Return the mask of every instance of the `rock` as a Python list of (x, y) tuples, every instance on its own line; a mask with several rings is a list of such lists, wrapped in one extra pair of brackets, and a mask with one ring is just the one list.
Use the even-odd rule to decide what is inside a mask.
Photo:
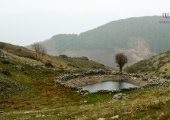
[(47, 116), (45, 115), (38, 114), (37, 113), (36, 118), (45, 117)]
[(0, 57), (5, 58), (7, 58), (6, 52), (5, 51), (0, 49)]
[(83, 94), (85, 94), (86, 95), (90, 93), (88, 92), (87, 92)]
[(60, 83), (62, 81), (69, 80), (70, 79), (83, 77), (92, 75), (96, 75), (105, 74), (106, 73), (105, 70), (101, 69), (96, 69), (98, 70), (90, 70), (83, 73), (68, 74), (64, 74), (64, 75), (57, 78), (56, 77), (55, 83)]
[(24, 114), (29, 114), (30, 112), (29, 111), (25, 111)]
[(79, 90), (76, 92), (84, 94), (88, 94), (90, 92), (87, 90), (85, 90), (80, 87), (75, 87)]
[(94, 71), (96, 72), (94, 73), (99, 74), (105, 74), (106, 72), (102, 69), (98, 69)]
[(99, 90), (96, 92), (101, 93), (109, 93), (111, 91), (107, 90)]
[(116, 102), (116, 101), (124, 99), (128, 99), (129, 98), (126, 94), (118, 93), (120, 94), (115, 94), (113, 98), (112, 97), (112, 101)]
[(24, 71), (24, 67), (23, 67), (19, 65), (16, 65), (12, 67), (19, 71)]
[(5, 112), (1, 111), (0, 110), (0, 114), (3, 114)]
[(115, 115), (117, 116), (112, 116), (111, 118), (112, 120), (119, 119), (119, 115)]
[(36, 118), (40, 118), (41, 116), (41, 114), (37, 114), (36, 117)]
[(127, 115), (131, 113), (132, 112), (126, 112), (122, 113), (122, 115)]
[(98, 120), (107, 120), (104, 118), (98, 118)]

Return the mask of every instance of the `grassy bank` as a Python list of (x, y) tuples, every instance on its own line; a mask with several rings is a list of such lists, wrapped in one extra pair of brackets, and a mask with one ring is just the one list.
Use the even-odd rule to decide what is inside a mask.
[(1, 110), (5, 110), (3, 114), (1, 114), (1, 119), (14, 119), (12, 118), (21, 119), (45, 119), (49, 120), (54, 119), (89, 119), (89, 120), (93, 119), (95, 120), (99, 118), (103, 118), (110, 119), (112, 116), (119, 115), (120, 119), (144, 119), (142, 120), (151, 119), (169, 119), (170, 103), (170, 95), (169, 91), (170, 83), (167, 83), (163, 85), (148, 87), (140, 89), (133, 90), (127, 91), (121, 91), (130, 97), (126, 100), (120, 100), (116, 102), (112, 102), (112, 97), (117, 93), (107, 93), (85, 94), (81, 95), (75, 91), (68, 88), (64, 88), (60, 86), (54, 86), (50, 79), (40, 84), (35, 84), (34, 88), (34, 92), (22, 92), (1, 103)]
[[(140, 119), (145, 120), (154, 119), (169, 119), (170, 105), (170, 83), (168, 83), (161, 85), (147, 87), (138, 89), (126, 90), (120, 91), (127, 95), (130, 99), (123, 100), (119, 100), (115, 102), (112, 101), (113, 96), (120, 92), (109, 93), (102, 93), (84, 94), (80, 93), (73, 89), (54, 84), (54, 79), (57, 77), (66, 73), (71, 73), (82, 72), (86, 70), (99, 68), (106, 69), (106, 67), (100, 64), (87, 59), (81, 58), (72, 58), (64, 56), (49, 56), (47, 55), (37, 58), (35, 52), (22, 47), (17, 46), (13, 46), (9, 44), (4, 44), (0, 43), (1, 50), (0, 53), (0, 120), (12, 120), (10, 119), (22, 120), (26, 119), (29, 120), (41, 119), (48, 120), (69, 120), (73, 119), (82, 120), (95, 120), (99, 118), (105, 118), (109, 120), (113, 116), (118, 115), (119, 119)], [(52, 65), (47, 64), (45, 64), (50, 62)]]

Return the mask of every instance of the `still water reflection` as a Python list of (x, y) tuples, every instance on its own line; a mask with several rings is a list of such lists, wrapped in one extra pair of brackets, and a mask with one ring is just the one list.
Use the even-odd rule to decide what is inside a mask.
[(92, 93), (92, 92), (96, 92), (100, 90), (117, 90), (125, 88), (130, 88), (139, 87), (133, 84), (121, 81), (116, 82), (112, 81), (105, 81), (107, 82), (102, 82), (98, 83), (85, 86), (81, 87), (86, 90), (87, 90)]

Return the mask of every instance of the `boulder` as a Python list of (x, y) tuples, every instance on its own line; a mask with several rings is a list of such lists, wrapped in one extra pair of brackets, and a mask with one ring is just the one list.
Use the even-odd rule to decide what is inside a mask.
[(12, 67), (19, 71), (24, 71), (24, 67), (19, 65), (16, 65)]
[(98, 118), (98, 120), (107, 120), (104, 118)]
[(0, 57), (5, 58), (7, 58), (7, 56), (5, 52), (5, 51), (0, 49)]
[(5, 112), (1, 111), (0, 110), (0, 114), (3, 114)]
[(113, 102), (115, 102), (119, 100), (128, 99), (129, 98), (126, 94), (118, 93), (120, 94), (115, 94), (113, 98), (112, 99)]
[(111, 119), (114, 120), (119, 119), (119, 115), (114, 115), (116, 116), (112, 116)]

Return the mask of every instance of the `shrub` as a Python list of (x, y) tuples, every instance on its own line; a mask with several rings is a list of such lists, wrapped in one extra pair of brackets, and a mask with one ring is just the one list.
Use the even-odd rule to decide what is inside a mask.
[(124, 70), (128, 73), (136, 73), (136, 71), (134, 67), (128, 67)]
[(37, 60), (36, 56), (28, 55), (29, 56), (25, 56), (25, 57), (35, 60)]
[(68, 56), (66, 55), (59, 55), (59, 57), (64, 58), (68, 58)]
[(162, 74), (166, 74), (166, 72), (162, 72)]
[(3, 60), (2, 63), (5, 64), (10, 64), (9, 60)]
[(71, 67), (79, 68), (79, 66), (71, 64), (71, 63), (66, 64)]
[(50, 62), (52, 61), (47, 61), (45, 64), (46, 67), (50, 67), (53, 68), (55, 66)]
[(88, 57), (83, 56), (81, 57), (80, 58), (80, 59), (88, 61), (89, 60)]
[(17, 51), (20, 52), (22, 51), (22, 48), (18, 48)]
[(0, 44), (0, 49), (1, 49), (5, 48), (5, 44), (1, 43)]
[(47, 50), (46, 50), (45, 46), (44, 46), (39, 43), (35, 43), (31, 45), (31, 47), (34, 51), (35, 49), (35, 51), (38, 55), (37, 54), (37, 58), (39, 54), (40, 55), (44, 56), (43, 55), (47, 54)]
[(163, 78), (168, 79), (170, 79), (170, 76), (163, 76)]
[(5, 69), (1, 72), (5, 75), (11, 75), (10, 70), (9, 69)]

